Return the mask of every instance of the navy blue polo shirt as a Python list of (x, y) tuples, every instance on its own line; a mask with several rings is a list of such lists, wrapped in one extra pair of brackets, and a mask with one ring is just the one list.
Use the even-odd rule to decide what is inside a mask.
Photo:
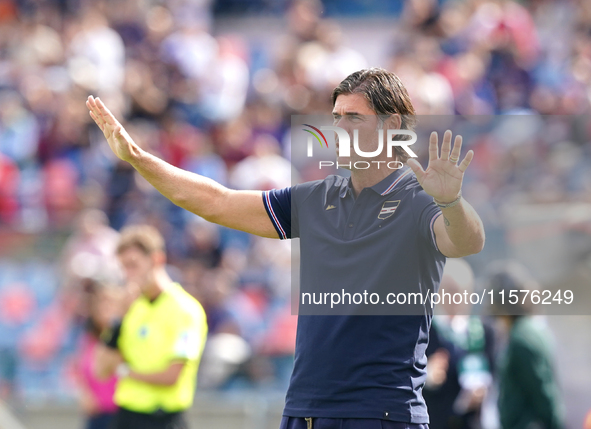
[(340, 312), (326, 306), (304, 305), (300, 301), (294, 367), (286, 399), (284, 415), (292, 417), (356, 418), (373, 418), (412, 423), (429, 423), (428, 415), (422, 391), (426, 376), (426, 350), (431, 319), (428, 303), (422, 311), (401, 315), (383, 315), (384, 309), (393, 308), (381, 303), (386, 292), (419, 292), (424, 294), (438, 290), (445, 259), (436, 246), (433, 224), (441, 212), (421, 187), (410, 169), (406, 167), (396, 171), (371, 188), (365, 188), (355, 197), (349, 178), (332, 175), (323, 180), (304, 183), (288, 188), (263, 192), (263, 202), (281, 239), (300, 237), (300, 292), (331, 292), (364, 290), (379, 293), (381, 297), (377, 306), (366, 305), (363, 313)]

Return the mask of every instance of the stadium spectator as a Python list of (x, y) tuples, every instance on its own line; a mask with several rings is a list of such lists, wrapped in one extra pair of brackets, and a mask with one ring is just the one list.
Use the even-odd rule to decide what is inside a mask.
[[(427, 380), (424, 395), (430, 415), (430, 429), (478, 429), (482, 427), (481, 412), (484, 400), (492, 385), (492, 376), (495, 358), (494, 339), (495, 335), (492, 325), (483, 322), (479, 316), (473, 314), (472, 306), (468, 301), (457, 304), (450, 300), (443, 300), (438, 314), (434, 316), (433, 323), (430, 331), (429, 344), (426, 353), (428, 357), (427, 372)], [(462, 294), (466, 291), (470, 295), (474, 290), (474, 274), (469, 264), (463, 259), (448, 259), (445, 266), (439, 293), (449, 293), (451, 298), (457, 293)]]
[(101, 333), (109, 328), (115, 319), (120, 319), (123, 315), (123, 294), (112, 286), (93, 281), (90, 285), (89, 298), (89, 309), (90, 315), (87, 321), (86, 330), (81, 339), (79, 365), (79, 402), (86, 419), (86, 429), (108, 429), (117, 409), (113, 399), (117, 378), (113, 376), (103, 381), (96, 378), (94, 370), (94, 360)]

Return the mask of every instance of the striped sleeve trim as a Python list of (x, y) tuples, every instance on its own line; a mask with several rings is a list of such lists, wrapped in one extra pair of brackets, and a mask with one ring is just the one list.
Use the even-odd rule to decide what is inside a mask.
[(430, 231), (433, 244), (436, 250), (439, 251), (436, 240), (436, 238), (434, 230), (434, 226), (435, 220), (443, 213), (440, 211), (433, 216), (430, 222)]
[(280, 239), (286, 239), (288, 238), (275, 213), (272, 204), (270, 200), (270, 191), (263, 191), (263, 199), (264, 205), (268, 215), (272, 222), (278, 234)]

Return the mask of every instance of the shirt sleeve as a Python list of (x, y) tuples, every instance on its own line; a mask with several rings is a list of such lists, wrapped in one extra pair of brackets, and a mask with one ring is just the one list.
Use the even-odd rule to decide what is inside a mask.
[(423, 189), (420, 188), (415, 195), (413, 203), (413, 207), (418, 223), (419, 232), (422, 238), (432, 246), (435, 250), (439, 252), (437, 245), (434, 229), (433, 230), (435, 221), (442, 213), (439, 207), (434, 202), (432, 197), (426, 193)]
[(291, 223), (292, 223), (291, 214), (291, 187), (287, 187), (282, 189), (276, 190), (264, 191), (262, 196), (265, 208), (278, 234), (280, 239), (285, 239), (292, 238)]
[(172, 355), (172, 359), (191, 360), (197, 359), (199, 356), (203, 346), (204, 340), (196, 321), (193, 317), (186, 316), (179, 319), (177, 323), (175, 323), (174, 336), (175, 340), (173, 346)]

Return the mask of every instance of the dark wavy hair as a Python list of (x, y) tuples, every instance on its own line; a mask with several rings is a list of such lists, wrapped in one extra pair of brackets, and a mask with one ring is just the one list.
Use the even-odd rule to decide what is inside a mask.
[[(416, 124), (416, 116), (414, 108), (411, 102), (409, 94), (397, 75), (382, 68), (372, 68), (361, 70), (353, 73), (348, 76), (333, 90), (331, 97), (333, 108), (338, 96), (358, 93), (363, 94), (368, 102), (370, 107), (377, 115), (382, 117), (397, 114), (401, 115), (402, 124), (400, 128), (405, 129), (412, 130)], [(396, 146), (395, 151), (399, 161), (404, 162), (408, 159), (408, 155), (402, 147)], [(406, 140), (410, 136), (396, 136), (394, 140)]]

